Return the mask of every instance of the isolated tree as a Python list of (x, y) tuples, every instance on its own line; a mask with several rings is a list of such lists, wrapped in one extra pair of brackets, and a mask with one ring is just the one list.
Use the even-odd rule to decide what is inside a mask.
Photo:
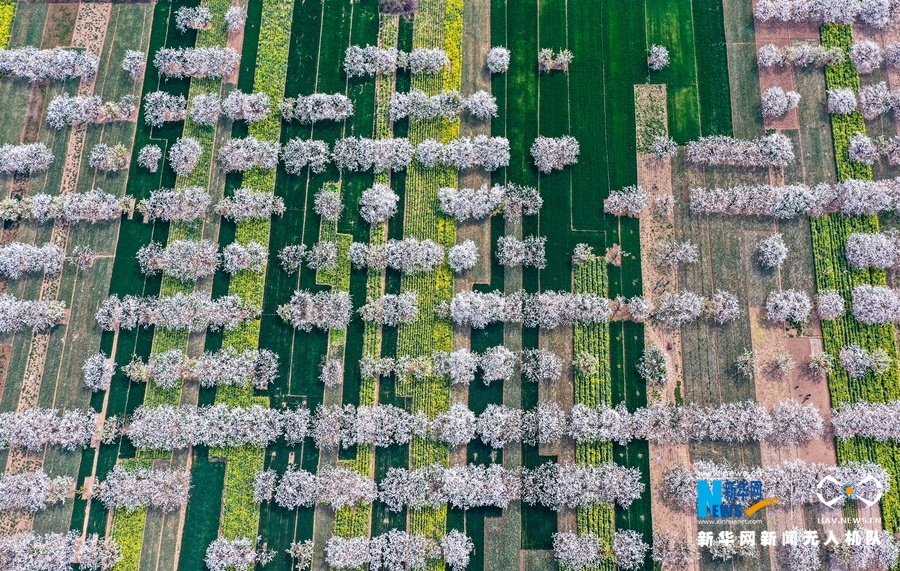
[(489, 384), (493, 381), (505, 381), (510, 380), (515, 372), (515, 367), (519, 363), (515, 353), (501, 345), (489, 348), (481, 355), (479, 366), (482, 371), (482, 379), (485, 384)]
[(801, 98), (797, 92), (791, 91), (786, 92), (780, 87), (769, 87), (762, 93), (761, 102), (763, 116), (766, 117), (778, 118), (783, 117), (791, 110), (797, 107)]
[(141, 75), (145, 69), (147, 60), (145, 52), (134, 50), (126, 50), (121, 66), (124, 71), (128, 73), (131, 78), (135, 79)]
[(878, 160), (878, 151), (872, 139), (860, 133), (856, 133), (850, 139), (848, 143), (848, 154), (850, 161), (871, 165)]
[(162, 151), (161, 146), (149, 144), (141, 148), (138, 155), (138, 165), (148, 170), (152, 173), (157, 172), (161, 158), (162, 160)]
[(395, 192), (386, 185), (382, 184), (376, 184), (363, 192), (360, 201), (360, 216), (368, 223), (373, 226), (386, 221), (396, 214), (399, 197)]
[(757, 247), (757, 258), (759, 262), (764, 268), (775, 269), (779, 269), (787, 257), (788, 251), (787, 247), (780, 233), (776, 233), (758, 242)]
[(293, 561), (293, 568), (299, 571), (305, 571), (310, 568), (314, 552), (314, 545), (312, 539), (300, 542), (292, 542), (286, 553), (290, 556)]
[(884, 81), (877, 84), (864, 86), (859, 89), (858, 96), (858, 106), (860, 111), (866, 120), (872, 120), (892, 109), (894, 96)]
[(662, 160), (667, 158), (671, 158), (677, 155), (677, 144), (672, 138), (658, 135), (653, 138), (653, 140), (649, 150), (656, 158)]
[(495, 97), (489, 93), (483, 90), (479, 90), (464, 98), (462, 105), (468, 112), (470, 116), (476, 119), (484, 121), (497, 116), (498, 108)]
[(477, 264), (478, 258), (478, 248), (472, 240), (467, 240), (450, 248), (448, 252), (447, 259), (450, 268), (456, 273), (461, 273), (472, 268)]
[(85, 362), (82, 368), (83, 377), (85, 386), (95, 392), (109, 389), (113, 375), (116, 369), (116, 364), (106, 354), (101, 351), (89, 357)]
[(510, 62), (510, 50), (501, 46), (495, 46), (490, 49), (487, 55), (486, 65), (491, 74), (505, 73), (508, 70)]
[(748, 349), (738, 356), (735, 362), (735, 366), (740, 374), (749, 380), (753, 380), (754, 376), (759, 374), (760, 370), (759, 360), (755, 353), (752, 349)]
[(241, 30), (245, 25), (247, 17), (247, 13), (246, 10), (239, 6), (233, 6), (227, 10), (224, 15), (224, 19), (226, 23), (227, 30), (231, 32)]
[(668, 358), (664, 351), (654, 344), (646, 345), (642, 356), (638, 363), (637, 368), (638, 373), (646, 382), (654, 382), (663, 385), (667, 383), (667, 378)]
[(98, 143), (92, 148), (89, 159), (89, 167), (103, 171), (112, 172), (124, 169), (127, 165), (130, 154), (129, 150), (122, 144), (118, 144), (112, 147), (104, 143)]
[(210, 9), (204, 6), (189, 7), (183, 6), (176, 10), (175, 15), (176, 28), (183, 33), (189, 29), (194, 30), (200, 30), (208, 27), (212, 19), (212, 15)]
[(188, 114), (192, 121), (201, 125), (210, 126), (216, 125), (222, 112), (222, 104), (220, 96), (216, 93), (202, 93), (193, 97)]
[(854, 42), (849, 54), (850, 59), (855, 66), (860, 74), (871, 74), (875, 69), (879, 69), (884, 60), (880, 46), (874, 42), (867, 40)]
[(522, 352), (521, 357), (521, 362), (522, 372), (526, 380), (533, 382), (549, 382), (558, 379), (562, 372), (563, 363), (561, 358), (551, 351), (544, 349), (529, 349)]
[(649, 50), (648, 63), (649, 68), (654, 71), (659, 71), (669, 66), (670, 60), (668, 49), (661, 45), (653, 44)]
[(650, 546), (644, 542), (640, 533), (634, 530), (625, 530), (621, 531), (616, 531), (613, 538), (613, 555), (618, 569), (636, 569), (642, 566), (647, 552)]
[(445, 563), (449, 566), (452, 571), (462, 571), (468, 566), (471, 554), (474, 549), (474, 544), (471, 538), (457, 530), (451, 530), (440, 540), (441, 552)]
[(543, 137), (538, 137), (531, 146), (530, 152), (537, 168), (542, 173), (549, 173), (555, 170), (562, 170), (566, 166), (577, 163), (580, 148), (577, 140), (569, 135), (555, 138)]
[(163, 91), (156, 91), (148, 94), (143, 98), (145, 122), (152, 127), (161, 127), (166, 122), (172, 122), (184, 120), (187, 115), (187, 102), (184, 96), (180, 95), (176, 96)]
[(178, 139), (169, 150), (168, 157), (170, 165), (177, 175), (182, 176), (187, 176), (195, 170), (203, 153), (203, 150), (198, 140), (188, 137), (184, 137)]
[(616, 216), (623, 216), (638, 217), (646, 206), (650, 198), (648, 193), (639, 185), (626, 186), (626, 187), (619, 191), (614, 191), (610, 192), (608, 198), (604, 200), (604, 212), (612, 214)]
[(658, 299), (655, 315), (655, 319), (671, 327), (680, 327), (696, 320), (701, 316), (703, 309), (703, 299), (695, 293), (686, 291), (677, 293), (666, 292)]
[(559, 52), (554, 54), (553, 50), (548, 48), (542, 48), (538, 54), (538, 70), (542, 73), (557, 70), (568, 72), (569, 65), (574, 58), (572, 52), (567, 49), (560, 50)]
[(232, 243), (225, 247), (223, 251), (223, 269), (226, 273), (233, 274), (242, 271), (263, 272), (267, 262), (268, 255), (268, 251), (265, 246), (257, 242), (252, 241), (245, 244), (241, 244), (237, 242)]
[(835, 88), (827, 91), (828, 101), (828, 111), (832, 114), (839, 114), (848, 115), (854, 112), (857, 108), (857, 102), (856, 95), (852, 89), (848, 88)]

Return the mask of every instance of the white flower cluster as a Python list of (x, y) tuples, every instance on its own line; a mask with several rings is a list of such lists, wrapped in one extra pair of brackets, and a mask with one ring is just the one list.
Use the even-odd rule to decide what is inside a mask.
[(38, 300), (34, 301), (26, 300), (19, 300), (9, 293), (2, 293), (0, 297), (0, 333), (4, 334), (27, 329), (34, 331), (46, 331), (59, 324), (65, 316), (66, 302), (57, 300), (49, 301)]
[(138, 155), (138, 164), (139, 166), (148, 170), (152, 173), (158, 172), (159, 164), (162, 157), (162, 151), (161, 146), (149, 144), (141, 148)]
[(194, 96), (191, 101), (190, 109), (188, 115), (192, 121), (198, 124), (206, 126), (214, 126), (218, 121), (222, 112), (222, 102), (218, 93), (202, 93)]
[(900, 265), (900, 253), (898, 237), (894, 232), (884, 232), (882, 233), (853, 233), (848, 236), (846, 242), (846, 257), (849, 264), (853, 267), (859, 269), (871, 267), (882, 269), (894, 269)]
[(566, 136), (553, 138), (540, 136), (534, 142), (529, 150), (536, 166), (541, 173), (549, 173), (555, 170), (561, 170), (569, 165), (576, 164), (580, 149), (578, 141), (574, 137)]
[(544, 203), (536, 188), (517, 185), (510, 183), (505, 186), (497, 185), (489, 188), (486, 183), (478, 189), (441, 187), (438, 192), (439, 207), (445, 213), (454, 217), (459, 223), (471, 220), (481, 220), (488, 217), (502, 209), (503, 214), (510, 218), (518, 218), (524, 215), (536, 215)]
[(538, 54), (538, 68), (540, 73), (556, 70), (561, 70), (567, 72), (569, 65), (574, 58), (573, 54), (569, 49), (564, 49), (555, 54), (550, 48), (542, 48)]
[(331, 94), (316, 93), (306, 96), (299, 96), (295, 98), (285, 98), (278, 105), (283, 121), (298, 121), (302, 124), (311, 124), (321, 121), (343, 121), (354, 114), (354, 106), (348, 97), (340, 93)]
[(523, 241), (511, 236), (503, 236), (497, 239), (497, 256), (500, 264), (509, 267), (525, 266), (541, 269), (546, 267), (546, 255), (545, 251), (546, 237), (536, 236), (527, 236)]
[(211, 203), (211, 197), (203, 187), (188, 186), (176, 189), (162, 189), (151, 191), (150, 197), (140, 201), (136, 207), (137, 211), (143, 214), (145, 222), (158, 220), (163, 221), (181, 220), (192, 221), (204, 217)]
[(130, 94), (124, 96), (117, 102), (112, 101), (104, 103), (99, 96), (77, 96), (73, 97), (64, 92), (54, 97), (48, 105), (46, 113), (46, 119), (49, 125), (55, 129), (61, 129), (67, 126), (79, 128), (90, 124), (117, 121), (127, 121), (131, 120), (137, 108), (137, 98)]
[(713, 214), (775, 217), (781, 219), (791, 219), (801, 215), (816, 217), (838, 212), (847, 216), (872, 215), (897, 210), (900, 205), (900, 182), (894, 179), (871, 181), (852, 179), (833, 185), (823, 183), (814, 187), (798, 184), (783, 186), (762, 185), (758, 186), (740, 186), (725, 188), (693, 188), (690, 192), (690, 210), (696, 214)]
[(542, 505), (553, 510), (568, 508), (587, 507), (600, 504), (615, 505), (626, 508), (643, 493), (645, 486), (640, 480), (640, 472), (634, 468), (627, 468), (610, 463), (589, 465), (571, 464), (560, 464), (549, 462), (531, 470), (523, 470), (522, 485), (522, 500), (529, 505)]
[(254, 168), (269, 170), (276, 168), (278, 164), (281, 147), (277, 141), (262, 141), (252, 136), (244, 138), (231, 138), (219, 149), (218, 160), (224, 172), (232, 172), (237, 171), (244, 172)]
[(87, 411), (73, 410), (67, 411), (61, 414), (55, 409), (34, 408), (13, 412), (0, 413), (0, 448), (17, 447), (33, 451), (41, 450), (45, 446), (56, 446), (68, 451), (86, 447), (93, 436), (95, 425), (95, 413), (92, 409)]
[(372, 139), (361, 137), (349, 137), (335, 141), (332, 153), (332, 160), (339, 170), (347, 170), (354, 172), (372, 170), (376, 173), (404, 170), (412, 160), (413, 154), (413, 147), (407, 138)]
[(466, 240), (463, 242), (451, 247), (447, 253), (447, 262), (451, 269), (456, 273), (460, 273), (475, 267), (479, 258), (478, 249), (475, 243), (471, 240)]
[(549, 291), (538, 294), (527, 294), (523, 291), (505, 295), (497, 291), (489, 293), (474, 291), (463, 291), (457, 293), (451, 302), (449, 310), (451, 319), (458, 325), (469, 325), (479, 330), (491, 323), (500, 321), (522, 323), (527, 327), (537, 327), (549, 329), (564, 325), (573, 325), (577, 323), (602, 323), (607, 321), (611, 314), (608, 299), (594, 294), (577, 294)]
[(0, 174), (30, 175), (47, 171), (54, 159), (52, 152), (43, 142), (17, 145), (3, 144), (0, 148)]
[(511, 58), (511, 53), (509, 49), (501, 46), (496, 46), (491, 48), (486, 57), (486, 66), (491, 74), (505, 73), (508, 70)]
[(36, 512), (44, 509), (53, 504), (64, 502), (74, 482), (73, 478), (66, 476), (60, 476), (52, 478), (42, 470), (31, 472), (25, 472), (17, 474), (0, 474), (0, 511), (13, 510)]
[(176, 10), (175, 15), (176, 28), (183, 33), (189, 29), (194, 30), (200, 30), (209, 26), (212, 20), (212, 14), (209, 8), (204, 6), (191, 7), (183, 6)]
[(649, 202), (650, 196), (640, 185), (629, 185), (618, 191), (611, 191), (608, 196), (604, 201), (604, 212), (619, 216), (638, 217)]
[(322, 173), (330, 159), (328, 144), (323, 141), (315, 140), (305, 140), (299, 137), (290, 140), (281, 148), (281, 159), (284, 164), (285, 171), (291, 174), (301, 174), (303, 170), (308, 167), (312, 173)]
[(782, 134), (772, 134), (761, 138), (752, 140), (743, 140), (725, 136), (715, 136), (703, 137), (687, 144), (687, 159), (690, 163), (710, 165), (729, 165), (753, 167), (763, 167), (768, 166), (783, 167), (794, 162), (794, 156), (792, 144), (789, 138)]
[(756, 5), (754, 14), (757, 20), (764, 22), (771, 20), (779, 22), (811, 22), (816, 24), (827, 23), (852, 24), (857, 21), (881, 29), (897, 21), (898, 15), (890, 3), (880, 0), (861, 0), (857, 2), (847, 2), (828, 0), (761, 0)]
[(854, 317), (863, 323), (870, 324), (880, 324), (895, 323), (900, 321), (900, 297), (895, 290), (882, 286), (861, 285), (853, 287), (852, 298), (852, 309)]
[(648, 67), (654, 71), (659, 71), (669, 66), (670, 60), (669, 50), (665, 47), (661, 45), (653, 44), (650, 49), (648, 56)]
[(428, 239), (421, 241), (411, 237), (400, 240), (390, 239), (383, 245), (379, 245), (356, 242), (352, 243), (349, 250), (349, 258), (353, 266), (357, 268), (389, 268), (401, 271), (408, 276), (415, 273), (432, 271), (444, 261), (444, 247)]
[(812, 66), (821, 67), (825, 65), (838, 65), (846, 61), (847, 56), (842, 48), (835, 46), (827, 48), (820, 45), (814, 45), (807, 43), (781, 47), (770, 44), (759, 47), (757, 59), (759, 67), (766, 68), (777, 66), (807, 67)]
[(494, 381), (511, 379), (515, 370), (515, 366), (520, 363), (521, 353), (514, 353), (503, 346), (496, 346), (488, 349), (480, 355), (463, 348), (449, 353), (437, 352), (428, 357), (417, 357), (401, 356), (396, 359), (386, 357), (377, 359), (367, 354), (360, 361), (360, 373), (363, 378), (375, 379), (393, 374), (399, 379), (411, 378), (421, 380), (433, 375), (444, 375), (449, 377), (452, 384), (468, 384), (473, 381), (476, 368), (481, 368), (483, 381), (486, 385)]
[(32, 46), (27, 46), (21, 48), (0, 50), (0, 73), (4, 76), (25, 78), (32, 82), (45, 80), (58, 81), (72, 78), (89, 79), (96, 74), (99, 63), (99, 57), (93, 53), (87, 50), (68, 49), (60, 47), (42, 50)]
[(278, 307), (277, 314), (286, 322), (303, 331), (311, 331), (314, 326), (322, 330), (339, 329), (345, 329), (350, 320), (352, 311), (352, 303), (348, 292), (319, 292), (314, 294), (307, 290), (295, 291), (289, 303)]
[(277, 196), (272, 193), (246, 188), (240, 188), (230, 197), (226, 197), (218, 203), (215, 209), (216, 214), (236, 222), (249, 219), (262, 219), (269, 218), (274, 215), (281, 216), (284, 212), (285, 207), (283, 198)]
[(245, 245), (235, 242), (226, 246), (223, 252), (223, 270), (227, 273), (234, 274), (240, 271), (263, 272), (267, 264), (268, 252), (267, 248), (260, 243), (251, 241)]
[(121, 66), (123, 70), (127, 72), (132, 79), (135, 79), (141, 75), (145, 68), (147, 59), (145, 53), (141, 51), (133, 50), (128, 49), (125, 53)]
[(801, 97), (796, 91), (789, 91), (785, 92), (781, 87), (775, 86), (767, 89), (762, 93), (761, 100), (761, 105), (762, 113), (764, 117), (778, 118), (783, 117), (791, 110), (797, 107), (800, 101)]
[(190, 488), (190, 471), (160, 470), (144, 468), (127, 469), (118, 463), (113, 470), (107, 474), (105, 482), (100, 483), (98, 497), (108, 509), (124, 509), (131, 512), (141, 507), (155, 507), (167, 512), (176, 510), (188, 500)]
[(776, 233), (758, 242), (757, 247), (757, 257), (761, 265), (766, 268), (772, 269), (776, 269), (780, 267), (786, 259), (788, 254), (788, 249), (780, 233)]
[(306, 437), (309, 423), (309, 411), (305, 409), (280, 411), (259, 405), (252, 405), (246, 408), (236, 407), (229, 408), (226, 404), (198, 408), (193, 406), (174, 407), (170, 405), (155, 407), (138, 407), (124, 432), (136, 448), (143, 450), (176, 450), (198, 445), (214, 447), (238, 447), (246, 445), (263, 448), (275, 441), (283, 432), (291, 443), (301, 442)]
[(187, 176), (195, 170), (203, 153), (203, 149), (198, 140), (190, 137), (181, 137), (170, 147), (168, 155), (170, 166), (178, 176)]
[(165, 77), (183, 78), (187, 77), (206, 78), (218, 78), (230, 75), (236, 71), (241, 59), (240, 53), (229, 47), (202, 47), (200, 48), (163, 48), (157, 51), (154, 57), (154, 64), (158, 69), (159, 75)]
[(240, 31), (245, 25), (247, 17), (247, 13), (245, 9), (239, 6), (233, 6), (224, 13), (224, 18), (228, 32)]
[(438, 166), (451, 167), (461, 170), (477, 168), (490, 172), (509, 165), (510, 153), (509, 141), (503, 137), (490, 137), (486, 135), (478, 135), (474, 137), (464, 137), (444, 143), (431, 139), (423, 140), (416, 148), (415, 155), (418, 162), (426, 168), (433, 168)]
[(111, 147), (104, 143), (98, 143), (93, 147), (89, 156), (89, 167), (108, 172), (113, 172), (121, 170), (127, 166), (130, 155), (130, 150), (122, 144), (118, 144)]
[(145, 122), (152, 127), (160, 127), (166, 122), (174, 122), (184, 120), (187, 115), (187, 102), (184, 96), (180, 95), (173, 95), (163, 91), (155, 91), (147, 94), (144, 98), (144, 112)]
[(185, 282), (192, 282), (214, 275), (220, 261), (217, 243), (207, 240), (175, 240), (163, 246), (160, 242), (153, 242), (139, 249), (136, 256), (140, 265), (142, 273), (152, 275), (162, 272), (178, 280)]
[(212, 300), (200, 291), (187, 294), (179, 292), (174, 295), (160, 298), (126, 296), (120, 299), (117, 295), (112, 295), (103, 302), (94, 317), (102, 330), (110, 331), (121, 329), (131, 330), (139, 326), (196, 332), (207, 330), (233, 329), (243, 322), (258, 317), (260, 310), (246, 306), (240, 296), (223, 296)]
[(0, 219), (11, 221), (23, 219), (39, 223), (60, 219), (70, 223), (75, 223), (87, 221), (94, 223), (119, 218), (126, 209), (132, 197), (126, 196), (120, 199), (99, 189), (95, 189), (85, 193), (69, 193), (53, 196), (46, 194), (39, 194), (21, 198), (9, 198), (0, 200)]
[(628, 303), (632, 313), (632, 319), (641, 320), (642, 315), (635, 316), (633, 307), (642, 306), (640, 313), (650, 312), (655, 320), (671, 327), (680, 327), (691, 323), (704, 316), (720, 324), (732, 321), (740, 315), (740, 307), (739, 300), (732, 294), (717, 289), (712, 299), (706, 298), (689, 291), (674, 292), (666, 292), (659, 298), (654, 311), (651, 305), (647, 305), (647, 301), (640, 298), (632, 298)]
[(449, 120), (457, 120), (463, 110), (467, 110), (471, 117), (480, 120), (486, 120), (496, 116), (498, 108), (495, 97), (483, 90), (477, 91), (468, 96), (464, 96), (455, 90), (446, 90), (431, 96), (421, 90), (415, 88), (406, 93), (400, 92), (394, 92), (391, 97), (389, 114), (391, 122), (395, 122), (407, 117), (414, 119), (430, 119), (441, 118)]
[(766, 301), (766, 315), (769, 320), (775, 322), (781, 322), (785, 321), (798, 324), (806, 322), (812, 310), (812, 303), (808, 295), (804, 292), (792, 289), (770, 292)]
[(408, 69), (413, 74), (434, 74), (439, 72), (450, 65), (450, 60), (444, 50), (433, 48), (416, 48), (410, 53), (397, 50), (396, 48), (384, 49), (369, 45), (364, 48), (354, 45), (347, 48), (344, 63), (344, 70), (348, 77), (382, 74), (394, 74), (399, 69)]
[(234, 121), (242, 120), (251, 123), (262, 121), (268, 116), (270, 108), (270, 101), (269, 97), (265, 92), (249, 93), (244, 93), (239, 90), (233, 90), (225, 99), (222, 103), (221, 109), (225, 116)]
[(42, 273), (49, 275), (55, 275), (61, 270), (66, 259), (65, 252), (58, 245), (48, 242), (41, 246), (17, 242), (0, 245), (0, 276), (12, 279), (18, 279), (24, 274)]
[(215, 352), (207, 352), (196, 358), (187, 357), (182, 351), (176, 349), (162, 353), (152, 354), (146, 363), (136, 356), (129, 364), (122, 368), (122, 372), (133, 382), (151, 382), (163, 388), (176, 387), (179, 380), (199, 382), (202, 387), (229, 386), (253, 387), (264, 391), (278, 375), (278, 355), (270, 350), (247, 350), (239, 352), (231, 347)]
[(113, 375), (116, 369), (116, 363), (103, 352), (98, 352), (86, 359), (82, 369), (85, 386), (95, 392), (109, 389)]
[(7, 536), (0, 536), (0, 568), (21, 571), (71, 571), (73, 563), (78, 563), (80, 568), (86, 571), (110, 571), (122, 559), (121, 548), (114, 539), (100, 539), (97, 534), (90, 535), (80, 545), (80, 534), (73, 530), (65, 534), (57, 533), (49, 533), (45, 535), (38, 535), (32, 532)]
[(580, 571), (599, 568), (604, 558), (603, 546), (599, 537), (592, 533), (579, 534), (572, 532), (558, 532), (553, 534), (553, 551), (554, 557), (561, 568), (570, 569), (574, 571)]
[(229, 539), (220, 536), (208, 546), (205, 554), (204, 563), (209, 571), (243, 571), (254, 568), (257, 564), (262, 566), (272, 561), (277, 552), (256, 546), (261, 541), (261, 537), (257, 537), (255, 541), (246, 537), (240, 537), (233, 539)]
[(387, 327), (396, 327), (402, 324), (412, 323), (417, 319), (419, 311), (418, 302), (418, 293), (414, 291), (407, 291), (399, 294), (386, 294), (378, 298), (370, 300), (358, 310), (359, 314), (364, 321), (374, 322)]

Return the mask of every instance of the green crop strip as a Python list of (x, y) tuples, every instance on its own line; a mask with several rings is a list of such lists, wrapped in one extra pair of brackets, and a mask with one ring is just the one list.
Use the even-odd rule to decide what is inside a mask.
[[(577, 325), (574, 330), (574, 355), (585, 352), (598, 359), (599, 365), (596, 372), (587, 376), (575, 368), (575, 402), (592, 407), (612, 405), (612, 385), (609, 354), (610, 344), (608, 324)], [(577, 526), (580, 534), (592, 533), (601, 538), (607, 555), (599, 568), (603, 571), (611, 571), (616, 567), (611, 555), (612, 541), (615, 530), (615, 510), (610, 506), (604, 505), (577, 509)], [(606, 261), (602, 258), (596, 258), (575, 268), (574, 275), (575, 293), (593, 293), (608, 296)], [(577, 443), (576, 448), (576, 462), (583, 464), (596, 464), (613, 462), (612, 443)]]
[[(875, 378), (852, 379), (843, 368), (838, 367), (827, 376), (833, 407), (856, 401), (881, 402), (900, 399), (900, 373), (894, 325), (867, 325), (859, 322), (848, 312), (838, 320), (821, 322), (826, 351), (838, 364), (841, 347), (853, 343), (858, 344), (868, 350), (883, 348), (893, 360), (887, 373)], [(849, 304), (854, 286), (865, 284), (887, 286), (887, 276), (883, 270), (855, 270), (850, 268), (844, 255), (847, 237), (854, 232), (873, 233), (879, 231), (879, 222), (876, 216), (845, 217), (838, 213), (811, 220), (817, 287), (819, 291), (830, 289), (838, 290)], [(837, 456), (841, 465), (853, 461), (871, 461), (879, 463), (891, 476), (890, 488), (881, 499), (884, 528), (892, 533), (900, 529), (900, 447), (895, 443), (880, 443), (868, 439), (856, 438), (852, 440), (837, 442)], [(872, 180), (872, 167), (849, 161), (848, 140), (857, 132), (865, 134), (865, 124), (859, 111), (849, 115), (831, 115), (838, 180), (858, 179)], [(860, 86), (858, 73), (850, 61), (837, 66), (825, 66), (827, 89), (850, 88), (857, 92)], [(824, 47), (840, 47), (848, 52), (852, 45), (852, 26), (827, 24), (821, 27), (821, 42)]]
[[(448, 265), (444, 264), (435, 271), (402, 277), (401, 291), (417, 291), (419, 295), (419, 316), (415, 323), (399, 327), (397, 355), (426, 356), (435, 351), (452, 351), (452, 328), (449, 321), (435, 317), (435, 306), (443, 301), (449, 301), (453, 295), (453, 277)], [(433, 95), (445, 89), (459, 90), (461, 85), (461, 53), (463, 0), (423, 0), (413, 26), (413, 48), (443, 48), (451, 60), (451, 67), (440, 74), (412, 76), (411, 86)], [(449, 248), (456, 243), (455, 222), (437, 211), (437, 191), (442, 186), (457, 187), (457, 172), (448, 168), (425, 169), (413, 162), (407, 172), (404, 236), (433, 240)], [(397, 394), (410, 396), (412, 411), (424, 411), (430, 418), (450, 409), (449, 381), (443, 378), (431, 377), (425, 380), (398, 383)], [(459, 137), (459, 123), (442, 120), (410, 120), (409, 125), (409, 139), (415, 145), (428, 138), (446, 142)], [(447, 508), (428, 508), (410, 513), (408, 532), (434, 538), (441, 538), (446, 532)], [(415, 468), (434, 463), (449, 465), (449, 448), (445, 445), (415, 437), (410, 446), (410, 467)], [(436, 570), (443, 565), (431, 564)]]
[[(211, 456), (227, 458), (223, 504), (224, 510), (222, 533), (226, 538), (255, 537), (259, 526), (259, 506), (253, 501), (252, 484), (255, 473), (264, 468), (265, 450), (246, 446), (234, 449), (215, 449), (210, 451)], [(280, 101), (284, 95), (294, 6), (293, 0), (264, 0), (262, 11), (254, 90), (267, 93), (271, 101)], [(262, 308), (265, 277), (263, 272), (241, 271), (232, 276), (228, 291), (229, 295), (238, 295), (247, 304)], [(241, 351), (258, 348), (261, 321), (257, 318), (223, 334), (223, 346)], [(238, 221), (235, 236), (237, 243), (246, 244), (255, 240), (268, 248), (271, 223), (267, 218)], [(253, 388), (219, 387), (216, 394), (216, 402), (234, 406), (247, 406), (256, 403), (268, 406), (269, 398), (253, 396)], [(271, 113), (267, 119), (250, 125), (247, 133), (261, 140), (279, 140), (281, 130), (281, 121), (279, 113)], [(275, 193), (275, 171), (255, 169), (244, 174), (243, 185), (254, 190)]]

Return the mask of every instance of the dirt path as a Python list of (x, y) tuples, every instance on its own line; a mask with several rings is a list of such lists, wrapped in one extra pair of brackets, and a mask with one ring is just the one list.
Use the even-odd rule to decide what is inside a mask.
[[(71, 45), (85, 48), (97, 54), (102, 53), (113, 4), (105, 3), (84, 3), (79, 5)], [(32, 409), (37, 405), (50, 337), (49, 333), (33, 333), (29, 347), (22, 390), (16, 410)], [(60, 193), (73, 192), (77, 186), (85, 140), (85, 129), (72, 129), (67, 148)], [(40, 468), (43, 462), (43, 453), (27, 453), (18, 449), (11, 449), (4, 472), (13, 473)], [(33, 514), (9, 515), (0, 518), (0, 529), (6, 530), (10, 524), (17, 531), (28, 531), (34, 523)], [(58, 296), (62, 278), (62, 272), (52, 276), (45, 275), (41, 287), (39, 300), (55, 300)], [(50, 241), (65, 250), (68, 243), (70, 227), (68, 223), (58, 220), (53, 225)], [(96, 80), (95, 76), (88, 80), (81, 80), (77, 95), (88, 96), (93, 94)]]

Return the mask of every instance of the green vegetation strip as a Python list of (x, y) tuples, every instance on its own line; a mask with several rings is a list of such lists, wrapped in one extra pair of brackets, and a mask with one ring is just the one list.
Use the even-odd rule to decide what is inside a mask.
[(11, 34), (12, 26), (15, 14), (17, 2), (9, 0), (7, 1), (0, 2), (0, 47), (5, 49), (9, 42)]
[[(608, 324), (592, 324), (583, 326), (576, 326), (574, 332), (574, 355), (588, 353), (597, 359), (599, 364), (593, 373), (585, 374), (576, 367), (575, 373), (575, 402), (592, 407), (603, 405), (612, 407), (612, 384), (610, 370), (610, 341)], [(612, 571), (616, 566), (611, 554), (612, 542), (615, 529), (615, 511), (611, 506), (603, 505), (589, 508), (577, 508), (577, 526), (580, 534), (592, 533), (598, 536), (604, 544), (606, 556), (599, 568), (603, 571)], [(608, 292), (606, 265), (605, 258), (596, 258), (575, 268), (574, 275), (575, 293), (594, 293), (607, 296)], [(583, 464), (596, 464), (613, 462), (612, 443), (577, 443), (576, 448), (576, 462)]]
[[(257, 448), (244, 447), (235, 449), (212, 449), (209, 454), (227, 459), (223, 504), (224, 510), (222, 533), (226, 538), (255, 537), (259, 526), (259, 506), (253, 501), (252, 484), (255, 473), (264, 467), (265, 450)], [(264, 0), (263, 5), (254, 84), (254, 92), (264, 91), (274, 103), (284, 97), (294, 0)], [(233, 276), (227, 293), (240, 296), (245, 303), (262, 308), (265, 277), (263, 272), (242, 271)], [(260, 320), (256, 319), (224, 333), (222, 345), (240, 351), (257, 348), (259, 344)], [(268, 248), (271, 224), (270, 219), (255, 219), (238, 222), (236, 230), (235, 240), (243, 245), (255, 240)], [(254, 397), (252, 388), (221, 387), (217, 390), (216, 402), (236, 406), (247, 406), (256, 402), (268, 407), (268, 397)], [(249, 126), (247, 134), (268, 141), (280, 139), (281, 122), (279, 113), (271, 113), (267, 119)], [(275, 193), (275, 172), (255, 169), (244, 174), (243, 185), (256, 190)]]
[[(866, 325), (858, 322), (849, 312), (838, 320), (821, 322), (826, 351), (838, 364), (841, 347), (855, 342), (870, 351), (877, 348), (884, 349), (893, 360), (890, 369), (882, 376), (853, 379), (839, 365), (827, 376), (833, 406), (859, 401), (878, 402), (900, 399), (900, 373), (894, 325)], [(818, 291), (833, 289), (841, 292), (849, 306), (853, 287), (864, 284), (887, 286), (887, 276), (883, 270), (853, 270), (844, 257), (847, 236), (854, 232), (874, 233), (880, 229), (876, 216), (843, 217), (840, 213), (811, 220), (817, 287)], [(900, 527), (900, 449), (896, 443), (878, 443), (868, 439), (856, 438), (850, 441), (837, 441), (837, 456), (841, 464), (853, 461), (875, 461), (891, 474), (890, 488), (881, 499), (884, 528), (895, 533)], [(858, 111), (850, 115), (831, 115), (838, 180), (858, 179), (872, 180), (872, 168), (867, 165), (849, 162), (848, 141), (857, 132), (865, 134), (865, 123)], [(848, 62), (837, 66), (825, 66), (827, 89), (847, 88), (859, 89), (859, 77), (854, 66)], [(848, 25), (823, 25), (821, 29), (822, 46), (836, 46), (848, 51), (852, 46), (852, 28)]]

